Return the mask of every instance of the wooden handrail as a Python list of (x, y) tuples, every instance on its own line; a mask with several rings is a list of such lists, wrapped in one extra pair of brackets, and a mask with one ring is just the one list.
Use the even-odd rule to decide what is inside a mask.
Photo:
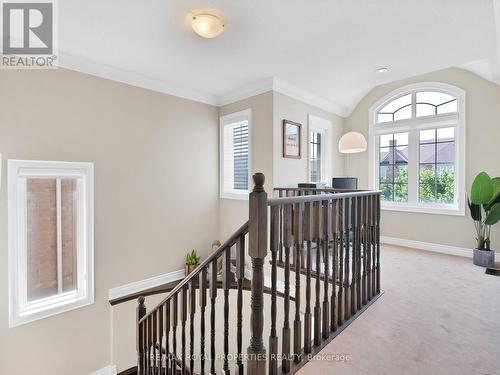
[(293, 204), (299, 203), (314, 202), (318, 202), (328, 200), (338, 200), (348, 198), (361, 197), (365, 196), (380, 195), (380, 191), (376, 190), (372, 191), (366, 190), (364, 191), (357, 191), (351, 192), (330, 194), (310, 195), (295, 196), (270, 199), (267, 202), (269, 206), (277, 206)]
[(331, 193), (354, 192), (357, 191), (364, 191), (366, 190), (350, 189), (326, 188), (318, 188), (298, 187), (276, 187), (272, 190), (280, 192), (280, 191), (299, 192), (317, 192), (322, 193), (320, 192)]
[[(193, 279), (198, 276), (200, 271), (204, 268), (208, 266), (213, 261), (220, 257), (224, 250), (231, 246), (233, 246), (240, 237), (248, 232), (248, 228), (249, 224), (247, 220), (227, 241), (226, 241), (214, 252), (211, 254), (192, 272), (171, 290), (170, 292), (157, 306), (164, 304), (167, 302)], [(140, 323), (147, 319), (153, 312), (155, 308), (145, 315), (139, 322)]]

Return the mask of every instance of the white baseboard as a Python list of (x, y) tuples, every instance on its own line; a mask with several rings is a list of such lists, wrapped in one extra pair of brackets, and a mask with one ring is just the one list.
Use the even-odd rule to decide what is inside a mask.
[(137, 281), (127, 284), (109, 289), (108, 294), (108, 300), (110, 301), (119, 298), (145, 290), (159, 286), (170, 282), (179, 280), (184, 278), (185, 269), (175, 271), (146, 279)]
[(89, 374), (90, 375), (116, 375), (117, 373), (117, 367), (114, 365), (110, 365), (103, 368)]
[(473, 251), (470, 249), (459, 247), (418, 241), (398, 238), (385, 236), (380, 236), (380, 242), (384, 244), (393, 245), (417, 249), (427, 251), (445, 254), (465, 257), (472, 258)]

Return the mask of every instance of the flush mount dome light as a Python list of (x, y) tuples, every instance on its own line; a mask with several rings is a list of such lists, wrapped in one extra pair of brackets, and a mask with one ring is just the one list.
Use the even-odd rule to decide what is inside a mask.
[(206, 14), (197, 14), (193, 16), (192, 23), (192, 27), (195, 32), (199, 35), (204, 38), (215, 38), (223, 32), (224, 28), (224, 24), (220, 18), (212, 14), (204, 13)]
[(379, 68), (375, 71), (378, 73), (384, 73), (388, 72), (389, 69), (386, 67), (383, 67)]

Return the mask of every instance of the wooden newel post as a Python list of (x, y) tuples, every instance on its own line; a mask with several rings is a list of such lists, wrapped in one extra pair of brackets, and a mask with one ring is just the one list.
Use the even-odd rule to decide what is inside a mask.
[(141, 329), (139, 322), (146, 314), (145, 298), (142, 296), (138, 298), (138, 304), (136, 312), (136, 317), (137, 321), (136, 328), (137, 329), (136, 334), (136, 338), (137, 356), (138, 356), (137, 360), (138, 374), (141, 375), (143, 374), (144, 363), (145, 355), (143, 345), (143, 339), (144, 330)]
[(266, 351), (263, 341), (263, 306), (264, 302), (263, 295), (264, 281), (263, 266), (264, 260), (267, 254), (267, 194), (264, 189), (265, 176), (261, 173), (257, 173), (253, 175), (253, 179), (255, 186), (249, 198), (249, 254), (252, 264), (251, 303), (251, 314), (250, 321), (251, 335), (250, 344), (248, 348), (248, 375), (256, 375), (265, 374), (266, 370)]

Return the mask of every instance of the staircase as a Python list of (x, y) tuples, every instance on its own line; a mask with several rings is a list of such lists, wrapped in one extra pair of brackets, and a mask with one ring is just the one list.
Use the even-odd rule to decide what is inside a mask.
[[(141, 296), (137, 310), (137, 368), (128, 370), (127, 374), (203, 374), (230, 373), (258, 375), (263, 374), (293, 374), (344, 329), (372, 303), (380, 296), (380, 248), (379, 244), (380, 198), (378, 191), (343, 191), (328, 189), (277, 189), (278, 198), (268, 199), (264, 187), (264, 176), (258, 172), (254, 177), (255, 187), (249, 198), (249, 221), (239, 229), (192, 273), (172, 289), (164, 300), (148, 312)], [(222, 260), (222, 272), (217, 269)]]

